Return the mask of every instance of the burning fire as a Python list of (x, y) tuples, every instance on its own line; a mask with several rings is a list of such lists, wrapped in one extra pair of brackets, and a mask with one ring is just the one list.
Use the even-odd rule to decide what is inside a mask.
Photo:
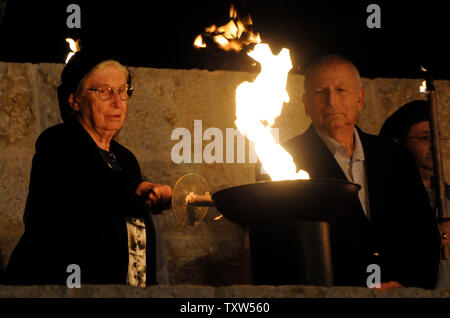
[(206, 46), (206, 44), (205, 44), (201, 35), (199, 35), (195, 38), (194, 42), (194, 46), (200, 48), (205, 48)]
[[(309, 174), (302, 170), (296, 172), (296, 167), (292, 157), (283, 147), (276, 142), (271, 132), (275, 120), (280, 114), (284, 103), (289, 102), (289, 96), (286, 90), (287, 77), (292, 65), (288, 49), (283, 48), (278, 55), (273, 55), (269, 45), (261, 42), (259, 34), (248, 31), (245, 27), (253, 24), (250, 17), (245, 21), (238, 18), (236, 10), (231, 5), (230, 12), (230, 22), (218, 28), (214, 25), (205, 29), (208, 35), (213, 37), (214, 41), (223, 49), (239, 51), (246, 45), (256, 43), (252, 51), (247, 53), (251, 58), (260, 63), (261, 71), (253, 82), (243, 82), (236, 88), (236, 117), (235, 124), (241, 133), (254, 143), (256, 152), (264, 169), (274, 181), (300, 179), (309, 179)], [(207, 47), (200, 34), (193, 43), (198, 47)]]
[(286, 85), (288, 73), (292, 67), (288, 49), (283, 48), (278, 55), (273, 55), (268, 44), (262, 43), (256, 45), (253, 51), (248, 52), (249, 56), (261, 64), (261, 71), (252, 83), (244, 82), (239, 85), (236, 90), (236, 119), (235, 124), (239, 131), (252, 141), (255, 145), (255, 150), (262, 165), (273, 181), (282, 180), (309, 179), (308, 172), (301, 170), (296, 173), (296, 167), (292, 157), (284, 148), (275, 141), (271, 132), (274, 121), (280, 114), (284, 103), (289, 101), (289, 96), (286, 90)]
[(70, 47), (71, 52), (69, 52), (66, 58), (65, 64), (67, 64), (70, 59), (76, 52), (80, 50), (79, 42), (78, 40), (76, 41), (70, 38), (66, 38), (65, 40), (69, 45), (69, 49)]
[(419, 89), (420, 89), (420, 93), (427, 93), (427, 90), (426, 81), (423, 81)]
[[(205, 38), (211, 38), (220, 48), (226, 51), (233, 51), (238, 52), (246, 45), (256, 43), (260, 43), (261, 41), (259, 34), (249, 30), (249, 28), (253, 23), (250, 17), (243, 19), (237, 16), (237, 12), (231, 4), (230, 11), (230, 21), (224, 25), (217, 28), (215, 24), (205, 28)], [(206, 46), (202, 35), (198, 35), (194, 41), (194, 46), (198, 48), (205, 48)]]

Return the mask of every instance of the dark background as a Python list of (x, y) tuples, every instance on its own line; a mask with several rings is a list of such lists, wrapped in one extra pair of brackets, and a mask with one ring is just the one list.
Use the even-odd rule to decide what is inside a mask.
[[(278, 0), (268, 1), (246, 0), (226, 1), (222, 0), (198, 1), (143, 1), (125, 0), (120, 2), (108, 1), (38, 1), (0, 0), (3, 13), (0, 24), (0, 61), (38, 63), (42, 62), (63, 63), (69, 50), (65, 37), (81, 38), (84, 47), (97, 45), (120, 52), (124, 63), (129, 65), (159, 68), (188, 69), (194, 68), (214, 70), (218, 69), (252, 71), (256, 70), (252, 60), (243, 53), (230, 53), (212, 48), (198, 50), (192, 44), (195, 37), (211, 24), (222, 25), (229, 21), (229, 4), (234, 3), (239, 15), (250, 14), (253, 20), (255, 30), (259, 32), (263, 41), (269, 43), (275, 53), (283, 47), (290, 48), (294, 66), (293, 72), (301, 73), (312, 60), (324, 54), (333, 53), (341, 54), (354, 61), (359, 68), (362, 76), (371, 78), (380, 77), (420, 78), (425, 75), (418, 69), (422, 65), (432, 68), (435, 79), (450, 79), (450, 70), (448, 61), (449, 14), (445, 9), (445, 1), (342, 1), (292, 1)], [(70, 3), (78, 3), (81, 8), (81, 29), (67, 29), (66, 20), (69, 15), (65, 10)], [(365, 23), (369, 14), (365, 10), (370, 3), (377, 3), (381, 8), (381, 29), (369, 29)]]

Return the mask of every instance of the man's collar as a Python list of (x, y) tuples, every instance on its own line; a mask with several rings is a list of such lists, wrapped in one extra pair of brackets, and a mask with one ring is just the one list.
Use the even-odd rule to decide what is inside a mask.
[[(326, 145), (331, 152), (334, 156), (338, 153), (340, 154), (344, 154), (348, 157), (347, 151), (344, 146), (334, 139), (326, 135), (321, 132), (313, 125), (312, 125), (314, 129), (318, 135)], [(355, 146), (353, 152), (352, 161), (358, 161), (358, 160), (362, 161), (365, 159), (364, 152), (358, 131), (355, 126), (353, 135), (354, 137)]]
[(359, 135), (358, 131), (355, 127), (354, 130), (354, 134), (355, 146), (352, 160), (355, 161), (364, 161), (365, 159), (364, 151)]

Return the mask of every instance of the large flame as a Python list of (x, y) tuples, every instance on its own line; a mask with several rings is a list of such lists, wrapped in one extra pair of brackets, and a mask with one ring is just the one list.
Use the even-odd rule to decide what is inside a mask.
[(279, 180), (309, 179), (308, 173), (302, 170), (296, 172), (296, 167), (292, 157), (283, 147), (276, 142), (271, 132), (275, 120), (280, 114), (284, 103), (289, 101), (289, 96), (286, 90), (286, 86), (288, 73), (292, 67), (288, 49), (283, 48), (278, 55), (273, 55), (268, 44), (262, 43), (256, 45), (253, 50), (248, 53), (249, 56), (261, 64), (261, 71), (253, 82), (244, 82), (239, 85), (236, 90), (236, 117), (235, 124), (239, 131), (252, 141), (255, 145), (255, 150), (264, 169), (274, 181)]
[(230, 11), (230, 21), (224, 25), (216, 28), (216, 25), (212, 25), (206, 28), (204, 35), (198, 35), (194, 41), (194, 46), (198, 48), (205, 48), (206, 46), (203, 36), (207, 38), (211, 38), (220, 48), (226, 51), (239, 51), (246, 45), (262, 42), (261, 41), (259, 34), (252, 31), (248, 28), (252, 25), (252, 21), (250, 17), (243, 19), (238, 16), (237, 12), (231, 4)]
[[(205, 36), (209, 37), (221, 48), (227, 51), (231, 50), (240, 51), (245, 45), (255, 44), (254, 49), (247, 53), (250, 57), (261, 64), (261, 71), (253, 82), (243, 82), (236, 88), (236, 117), (235, 124), (239, 131), (254, 143), (257, 155), (264, 169), (274, 181), (280, 180), (309, 179), (308, 172), (301, 170), (296, 173), (296, 167), (292, 157), (282, 146), (278, 144), (271, 133), (275, 120), (280, 114), (284, 103), (289, 101), (289, 96), (286, 90), (287, 77), (292, 65), (288, 49), (283, 48), (278, 55), (273, 55), (269, 45), (261, 42), (259, 34), (248, 29), (253, 24), (249, 15), (245, 20), (240, 18), (232, 5), (230, 11), (230, 21), (225, 25), (218, 27), (211, 25), (205, 29)], [(206, 45), (202, 35), (198, 35), (194, 42), (194, 46), (204, 48)]]

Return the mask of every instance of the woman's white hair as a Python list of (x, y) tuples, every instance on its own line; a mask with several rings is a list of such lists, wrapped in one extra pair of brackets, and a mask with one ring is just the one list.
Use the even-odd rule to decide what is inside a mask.
[(102, 70), (109, 66), (114, 66), (116, 69), (125, 73), (128, 78), (129, 72), (128, 68), (118, 62), (114, 60), (105, 60), (93, 67), (80, 81), (77, 88), (77, 95), (78, 95), (83, 87), (85, 80), (93, 74)]

